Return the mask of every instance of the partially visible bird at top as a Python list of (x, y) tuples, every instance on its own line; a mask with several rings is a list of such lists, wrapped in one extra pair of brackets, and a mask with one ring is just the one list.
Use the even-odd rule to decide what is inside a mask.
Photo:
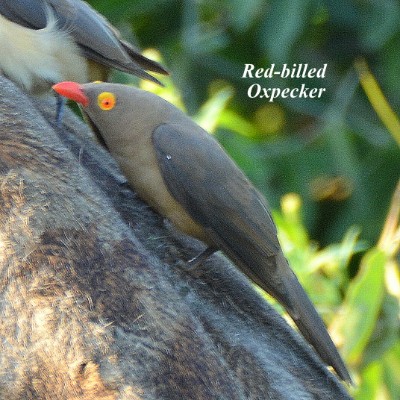
[(48, 91), (54, 83), (67, 80), (72, 80), (83, 83), (98, 80), (106, 81), (112, 68), (155, 82), (160, 83), (156, 78), (149, 74), (146, 70), (162, 74), (169, 74), (160, 64), (143, 56), (129, 43), (121, 39), (119, 32), (100, 14), (82, 0), (0, 0), (0, 72), (28, 92), (38, 94)]

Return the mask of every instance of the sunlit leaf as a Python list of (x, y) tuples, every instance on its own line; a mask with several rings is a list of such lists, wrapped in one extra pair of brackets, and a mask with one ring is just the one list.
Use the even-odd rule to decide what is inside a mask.
[(358, 252), (366, 249), (367, 245), (358, 240), (360, 233), (360, 228), (354, 226), (349, 228), (342, 240), (340, 244), (332, 244), (321, 250), (315, 256), (312, 261), (312, 269), (316, 270), (323, 267), (324, 272), (331, 276), (335, 275), (341, 270), (348, 266), (350, 260), (353, 255)]
[(220, 122), (220, 126), (224, 128), (232, 130), (234, 132), (238, 133), (243, 136), (248, 137), (258, 137), (259, 133), (253, 124), (252, 124), (246, 120), (238, 114), (231, 110), (227, 110), (221, 115)]
[(345, 299), (342, 312), (335, 323), (335, 335), (340, 334), (343, 339), (342, 353), (347, 361), (351, 365), (358, 365), (362, 359), (363, 352), (373, 332), (381, 306), (384, 292), (384, 269), (387, 258), (384, 252), (374, 248), (367, 253), (363, 258), (359, 273), (349, 286)]
[(383, 369), (382, 365), (377, 362), (368, 365), (362, 373), (362, 383), (359, 387), (357, 392), (355, 396), (355, 400), (386, 400), (379, 396), (379, 392), (382, 385), (383, 377)]
[(388, 392), (390, 393), (390, 397), (387, 398), (397, 399), (396, 398), (400, 392), (400, 373), (399, 375), (400, 367), (400, 341), (398, 340), (396, 344), (386, 353), (383, 360), (383, 364), (385, 377), (385, 381), (387, 388)]
[(227, 86), (219, 90), (210, 97), (202, 106), (197, 114), (194, 118), (195, 121), (207, 131), (211, 133), (214, 132), (218, 124), (222, 114), (226, 107), (229, 100), (233, 96), (233, 91), (231, 87)]

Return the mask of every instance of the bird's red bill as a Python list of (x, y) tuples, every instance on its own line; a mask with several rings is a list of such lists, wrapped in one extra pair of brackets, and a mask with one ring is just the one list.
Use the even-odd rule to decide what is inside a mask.
[(56, 84), (52, 86), (53, 90), (60, 95), (69, 99), (77, 102), (81, 104), (85, 107), (89, 105), (89, 99), (85, 94), (81, 85), (75, 82), (65, 81)]

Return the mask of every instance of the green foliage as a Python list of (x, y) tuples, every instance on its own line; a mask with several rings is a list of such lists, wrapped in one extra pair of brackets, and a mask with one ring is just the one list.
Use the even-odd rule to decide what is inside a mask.
[[(91, 4), (118, 26), (127, 40), (140, 43), (143, 48), (157, 48), (160, 53), (150, 53), (170, 69), (171, 77), (163, 79), (164, 89), (145, 82), (141, 84), (184, 109), (206, 128), (211, 131), (270, 202), (282, 244), (291, 264), (329, 327), (333, 337), (354, 375), (356, 387), (353, 391), (356, 400), (398, 399), (400, 391), (400, 325), (399, 320), (400, 286), (398, 253), (400, 237), (399, 219), (400, 189), (392, 196), (400, 176), (399, 124), (397, 116), (400, 105), (398, 72), (400, 68), (400, 7), (398, 1), (312, 0), (185, 1), (163, 0), (91, 0)], [(258, 69), (272, 65), (307, 63), (318, 68), (328, 63), (326, 78), (322, 79), (242, 79), (245, 62), (255, 64)], [(278, 99), (272, 103), (264, 99), (249, 99), (247, 90), (254, 82), (266, 87), (292, 88), (304, 83), (311, 87), (325, 87), (327, 92), (319, 99)], [(119, 74), (114, 78), (127, 83), (135, 82), (132, 78)]]
[[(330, 245), (320, 250), (310, 239), (301, 219), (301, 201), (297, 194), (287, 194), (282, 198), (281, 211), (275, 211), (274, 218), (277, 224), (281, 242), (290, 263), (324, 319), (329, 325), (331, 334), (353, 374), (357, 385), (352, 391), (356, 400), (397, 399), (400, 392), (400, 340), (399, 336), (400, 330), (399, 318), (400, 306), (400, 279), (399, 264), (391, 257), (398, 252), (400, 237), (399, 212), (400, 204), (395, 203), (400, 195), (400, 183), (397, 189), (397, 194), (393, 198), (392, 209), (397, 210), (397, 214), (388, 225), (390, 212), (385, 227), (390, 224), (392, 235), (386, 239), (387, 248), (381, 239), (379, 245), (367, 249), (367, 244), (359, 239), (360, 230), (354, 227), (350, 227), (340, 243)], [(348, 277), (348, 268), (351, 260), (358, 252), (362, 253), (360, 267), (353, 278)]]
[(362, 264), (358, 274), (347, 290), (342, 318), (342, 327), (343, 335), (346, 339), (342, 350), (345, 357), (350, 364), (354, 365), (359, 363), (363, 353), (372, 335), (382, 303), (384, 292), (384, 271), (387, 260), (386, 254), (379, 249), (373, 248), (367, 252), (363, 258)]

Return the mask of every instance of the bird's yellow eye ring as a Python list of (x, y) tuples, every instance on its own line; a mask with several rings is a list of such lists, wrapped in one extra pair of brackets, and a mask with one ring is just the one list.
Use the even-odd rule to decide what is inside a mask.
[(102, 110), (107, 111), (113, 109), (116, 103), (116, 98), (114, 94), (110, 92), (101, 92), (103, 93), (99, 94), (97, 99), (98, 105)]

